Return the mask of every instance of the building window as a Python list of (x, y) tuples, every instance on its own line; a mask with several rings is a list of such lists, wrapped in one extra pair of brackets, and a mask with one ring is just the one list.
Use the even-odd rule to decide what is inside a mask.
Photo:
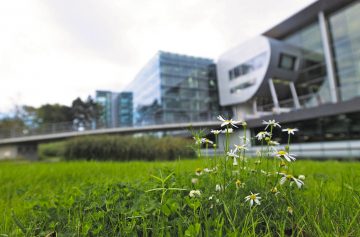
[(241, 93), (241, 90), (245, 89), (254, 85), (255, 85), (256, 81), (256, 80), (254, 77), (252, 80), (242, 83), (238, 85), (237, 86), (230, 89), (230, 93), (232, 94), (236, 94)]
[(239, 65), (238, 65), (230, 70), (229, 71), (229, 79), (230, 81), (238, 78), (239, 77), (246, 75), (262, 67), (264, 64), (266, 57), (266, 52), (264, 52), (262, 53)]
[(295, 69), (296, 57), (288, 54), (282, 53), (280, 54), (279, 67), (280, 68), (287, 70), (294, 71)]

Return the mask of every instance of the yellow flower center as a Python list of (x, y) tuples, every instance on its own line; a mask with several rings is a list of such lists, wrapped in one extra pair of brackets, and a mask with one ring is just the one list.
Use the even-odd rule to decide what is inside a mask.
[(201, 168), (197, 168), (196, 171), (196, 173), (201, 173), (202, 169)]
[(287, 151), (282, 150), (278, 151), (278, 154), (282, 156), (283, 156), (287, 153), (285, 152)]
[(291, 175), (286, 175), (286, 177), (289, 181), (290, 180), (294, 177)]
[(251, 194), (250, 197), (251, 200), (255, 200), (256, 199), (256, 195), (255, 194)]
[(237, 186), (240, 186), (241, 185), (241, 181), (239, 180), (237, 180), (236, 183)]

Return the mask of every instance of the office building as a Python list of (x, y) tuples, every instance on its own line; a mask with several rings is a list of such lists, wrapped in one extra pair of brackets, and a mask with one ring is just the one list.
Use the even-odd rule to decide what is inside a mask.
[(218, 115), (220, 109), (218, 99), (216, 73), (216, 68), (213, 60), (209, 59), (189, 56), (159, 51), (142, 69), (126, 90), (133, 92), (134, 112), (134, 122), (138, 125), (187, 122), (196, 121), (205, 121), (213, 119)]
[[(339, 146), (354, 146), (356, 140), (360, 140), (360, 2), (347, 0), (319, 0), (310, 5), (262, 34), (226, 52), (219, 57), (217, 64), (217, 73), (219, 86), (220, 104), (224, 106), (231, 106), (236, 117), (249, 121), (250, 132), (254, 135), (263, 128), (261, 124), (262, 120), (275, 119), (282, 123), (284, 127), (298, 127), (301, 132), (293, 138), (295, 143), (302, 143), (332, 141), (342, 141)], [(283, 135), (282, 143), (286, 141), (287, 136)], [(352, 150), (360, 155), (360, 150)]]
[(100, 118), (100, 123), (102, 124), (98, 124), (97, 127), (112, 127), (113, 125), (113, 110), (114, 112), (113, 105), (113, 93), (110, 91), (96, 91), (96, 94), (95, 99), (97, 103), (101, 105), (102, 109), (101, 115)]
[(133, 114), (132, 112), (133, 108), (133, 97), (131, 92), (122, 92), (118, 93), (109, 91), (96, 91), (96, 102), (102, 106), (102, 111), (100, 119), (101, 123), (96, 126), (99, 127), (105, 127), (109, 128), (114, 127), (123, 127), (132, 126)]
[(133, 124), (133, 93), (131, 92), (119, 92), (117, 98), (117, 112), (116, 110), (117, 117), (117, 126), (124, 127), (131, 127)]

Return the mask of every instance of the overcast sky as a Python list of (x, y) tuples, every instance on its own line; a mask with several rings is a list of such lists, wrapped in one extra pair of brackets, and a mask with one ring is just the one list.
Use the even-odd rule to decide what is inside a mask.
[(15, 105), (25, 104), (35, 106), (47, 103), (57, 103), (69, 105), (78, 96), (85, 98), (88, 94), (93, 95), (96, 89), (119, 91), (131, 81), (144, 64), (159, 50), (205, 57), (216, 59), (220, 54), (242, 42), (263, 32), (313, 2), (313, 0), (188, 0), (40, 0), (2, 0), (0, 6), (0, 112), (7, 112)]

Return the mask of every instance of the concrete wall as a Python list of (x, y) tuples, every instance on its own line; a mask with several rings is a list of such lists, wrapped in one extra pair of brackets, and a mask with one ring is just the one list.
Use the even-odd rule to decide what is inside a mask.
[(8, 145), (4, 146), (0, 146), (0, 160), (9, 159), (15, 159), (17, 156), (17, 146), (13, 145)]
[(37, 144), (33, 143), (35, 144), (28, 144), (8, 145), (1, 145), (0, 148), (0, 160), (9, 160), (19, 158), (24, 158), (30, 160), (38, 160), (37, 148)]

